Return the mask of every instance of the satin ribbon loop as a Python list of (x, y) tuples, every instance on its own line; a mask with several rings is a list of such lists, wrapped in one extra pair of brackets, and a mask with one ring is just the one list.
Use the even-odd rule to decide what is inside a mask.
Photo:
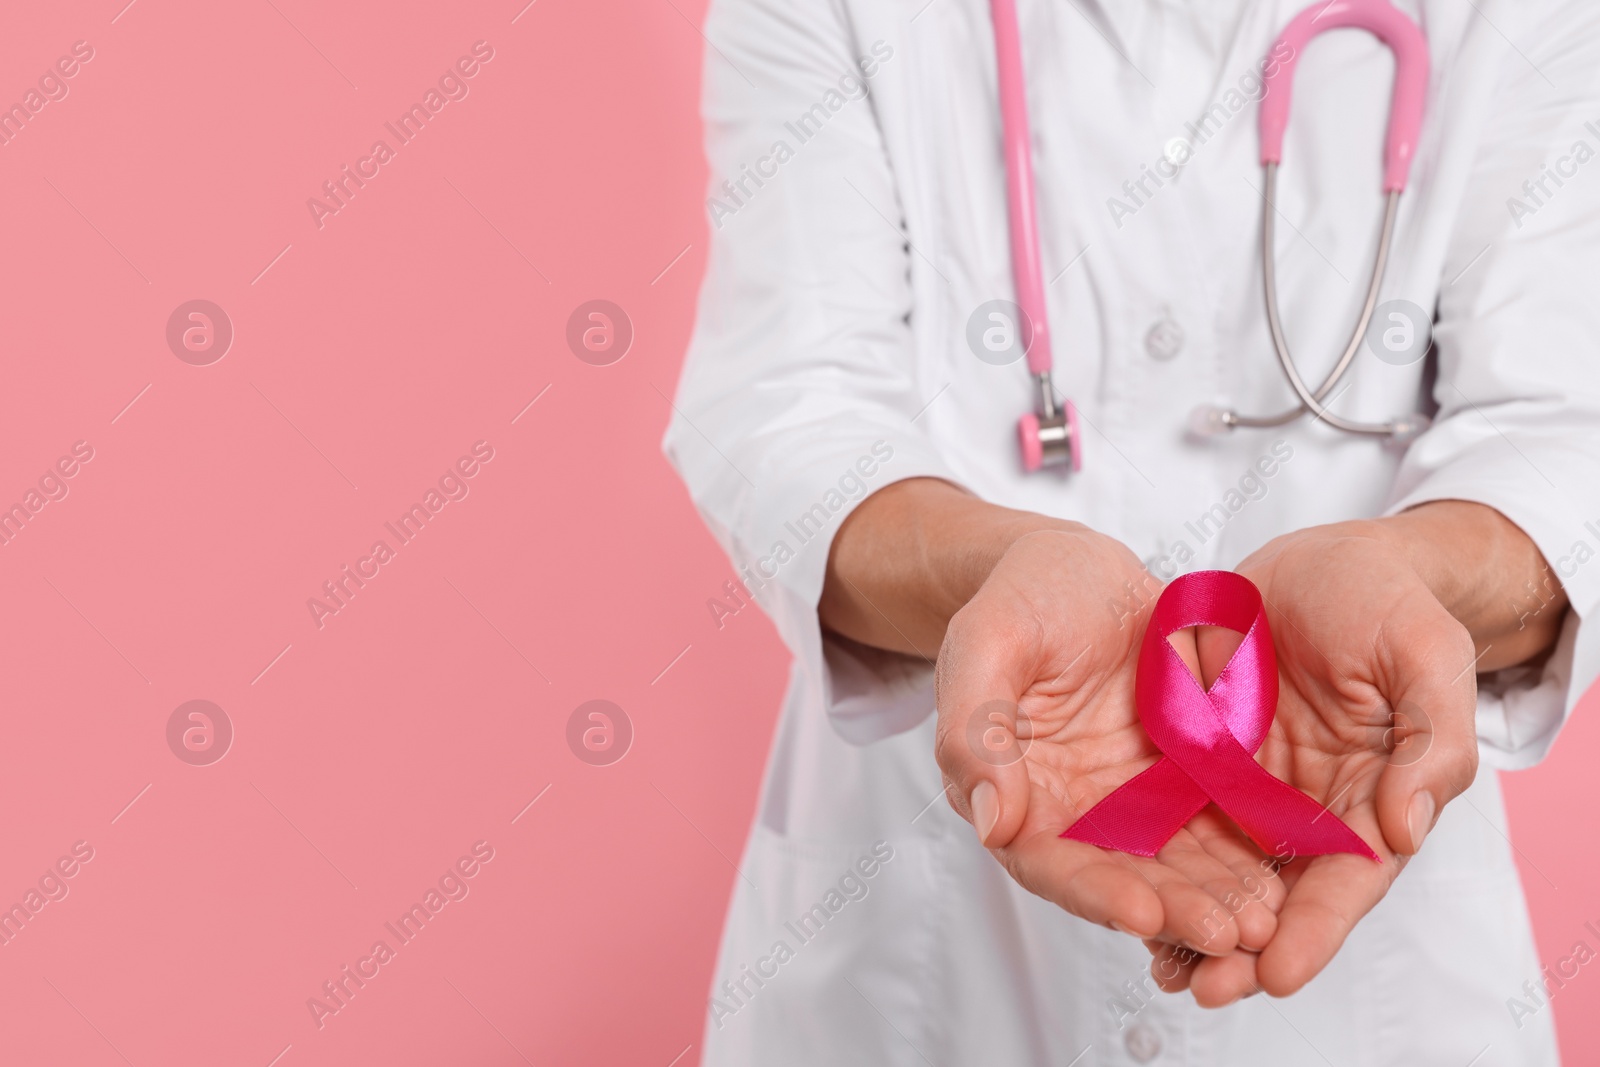
[[(1061, 836), (1102, 847), (1150, 857), (1209, 803), (1215, 802), (1256, 844), (1273, 855), (1313, 856), (1348, 852), (1379, 860), (1372, 848), (1324, 806), (1269, 773), (1254, 760), (1275, 714), (1279, 692), (1275, 653), (1260, 592), (1248, 579), (1229, 571), (1201, 571), (1178, 577), (1162, 591), (1143, 639), (1136, 674), (1135, 704), (1144, 730), (1163, 754), (1157, 762), (1100, 801)], [(1200, 625), (1222, 626), (1244, 635), (1242, 643), (1208, 690), (1202, 687), (1168, 640), (1174, 632)]]

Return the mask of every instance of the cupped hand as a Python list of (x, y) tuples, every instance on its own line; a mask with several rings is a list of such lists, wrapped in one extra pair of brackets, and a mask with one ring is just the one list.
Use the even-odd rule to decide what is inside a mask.
[[(1161, 587), (1128, 549), (1112, 539), (1081, 528), (1033, 532), (1013, 543), (977, 593), (950, 621), (937, 663), (937, 755), (952, 806), (973, 824), (979, 837), (1022, 886), (1082, 918), (1167, 945), (1217, 957), (1216, 963), (1237, 968), (1239, 959), (1270, 948), (1287, 893), (1273, 860), (1210, 806), (1150, 859), (1111, 851), (1059, 836), (1098, 801), (1161, 757), (1140, 725), (1134, 701), (1135, 671), (1144, 630)], [(1174, 637), (1174, 645), (1193, 669), (1199, 664), (1192, 630)], [(1204, 985), (1211, 977), (1190, 963), (1182, 975)]]
[[(1257, 758), (1267, 770), (1323, 804), (1375, 849), (1382, 862), (1350, 854), (1290, 858), (1280, 873), (1287, 890), (1272, 937), (1259, 954), (1233, 952), (1217, 959), (1199, 958), (1152, 939), (1153, 974), (1165, 990), (1189, 989), (1201, 1004), (1224, 1004), (1258, 990), (1282, 997), (1299, 989), (1329, 963), (1357, 922), (1384, 896), (1409, 857), (1417, 852), (1444, 806), (1472, 782), (1477, 766), (1474, 641), (1412, 569), (1402, 548), (1380, 522), (1351, 522), (1301, 531), (1272, 541), (1237, 568), (1262, 591), (1280, 670), (1280, 698), (1275, 718)], [(1196, 637), (1202, 663), (1225, 663), (1241, 638), (1230, 631), (1206, 627)]]

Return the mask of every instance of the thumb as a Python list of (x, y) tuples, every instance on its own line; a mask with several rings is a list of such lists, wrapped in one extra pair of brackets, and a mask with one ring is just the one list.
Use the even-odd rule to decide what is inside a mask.
[(1024, 823), (1031, 788), (1024, 758), (1032, 740), (1028, 721), (1020, 713), (1019, 700), (1033, 680), (1038, 659), (1037, 629), (962, 611), (952, 620), (937, 662), (935, 749), (950, 805), (973, 825), (981, 844), (992, 849), (1009, 845)]
[(1376, 797), (1380, 828), (1391, 850), (1403, 855), (1416, 854), (1442, 809), (1471, 784), (1477, 773), (1476, 686), (1473, 643), (1463, 627), (1447, 616), (1430, 624), (1392, 629), (1384, 690), (1390, 718), (1383, 735), (1387, 761), (1380, 778)]

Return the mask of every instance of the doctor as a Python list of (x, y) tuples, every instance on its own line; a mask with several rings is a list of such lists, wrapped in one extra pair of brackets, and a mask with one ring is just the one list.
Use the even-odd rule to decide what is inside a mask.
[[(1076, 405), (1080, 470), (1025, 471), (1015, 423), (1039, 398), (1017, 336), (993, 34), (988, 0), (712, 0), (704, 71), (713, 250), (666, 449), (749, 594), (771, 616), (796, 659), (752, 834), (739, 869), (708, 1006), (704, 1062), (712, 1065), (1555, 1064), (1554, 1028), (1492, 772), (1537, 763), (1600, 668), (1600, 595), (1600, 172), (1600, 8), (1577, 2), (1399, 2), (1429, 39), (1426, 112), (1372, 322), (1326, 417), (1196, 438), (1195, 405), (1262, 414), (1295, 406), (1262, 307), (1260, 104), (1275, 63), (1295, 62), (1293, 109), (1269, 215), (1285, 341), (1309, 384), (1325, 379), (1362, 312), (1384, 204), (1383, 151), (1394, 62), (1383, 44), (1357, 29), (1324, 33), (1292, 56), (1273, 48), (1296, 3), (1019, 0), (1045, 300), (1055, 356), (1052, 391)], [(1150, 860), (1059, 838), (1076, 816), (1157, 757), (1132, 708), (1131, 664), (1162, 583), (1195, 569), (1239, 569), (1267, 598), (1283, 692), (1260, 762), (1347, 822), (1381, 857), (1266, 855), (1210, 808)], [(1206, 627), (1173, 640), (1203, 682), (1226, 663), (1238, 636)], [(1414, 440), (1341, 433), (1329, 423), (1431, 416)]]

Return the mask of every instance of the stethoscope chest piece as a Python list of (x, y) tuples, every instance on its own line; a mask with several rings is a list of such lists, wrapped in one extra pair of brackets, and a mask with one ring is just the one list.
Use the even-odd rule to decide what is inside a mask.
[(1046, 467), (1068, 467), (1074, 472), (1082, 469), (1081, 429), (1075, 406), (1067, 399), (1058, 408), (1047, 375), (1041, 383), (1045, 399), (1042, 413), (1027, 413), (1020, 418), (1018, 428), (1024, 469), (1031, 473)]
[[(1212, 404), (1194, 411), (1187, 427), (1192, 438), (1214, 438), (1241, 427), (1276, 428), (1308, 414), (1336, 429), (1405, 445), (1429, 427), (1425, 414), (1411, 414), (1380, 422), (1357, 421), (1329, 411), (1326, 402), (1353, 362), (1377, 304), (1395, 228), (1400, 196), (1406, 185), (1423, 118), (1429, 78), (1429, 48), (1421, 28), (1386, 0), (1319, 0), (1293, 18), (1270, 50), (1274, 57), (1285, 47), (1290, 58), (1264, 74), (1259, 120), (1264, 184), (1261, 232), (1263, 292), (1274, 350), (1296, 398), (1293, 406), (1277, 414), (1257, 417)], [(1361, 28), (1373, 34), (1395, 54), (1395, 75), (1384, 154), (1385, 213), (1366, 298), (1348, 344), (1323, 382), (1314, 388), (1306, 384), (1290, 352), (1279, 315), (1275, 255), (1276, 185), (1297, 58), (1316, 34), (1338, 28)], [(1043, 276), (1016, 0), (990, 0), (995, 38), (1012, 264), (1018, 304), (1033, 329), (1026, 362), (1039, 390), (1036, 411), (1023, 416), (1018, 427), (1024, 469), (1031, 472), (1047, 467), (1082, 469), (1082, 441), (1076, 412), (1070, 400), (1058, 400), (1052, 384), (1053, 364)], [(1182, 345), (1182, 333), (1161, 324), (1146, 337), (1146, 349), (1154, 359), (1171, 359)]]

